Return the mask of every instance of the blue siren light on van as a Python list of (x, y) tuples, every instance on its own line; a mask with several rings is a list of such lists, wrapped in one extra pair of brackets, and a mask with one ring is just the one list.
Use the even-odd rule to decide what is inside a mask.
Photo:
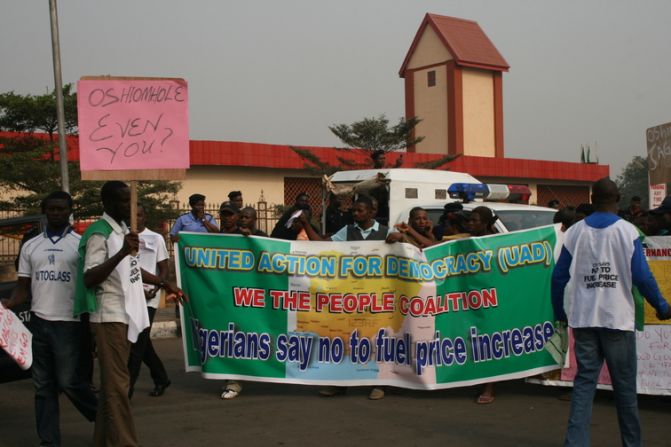
[(476, 199), (482, 199), (490, 201), (505, 201), (513, 203), (528, 203), (531, 195), (531, 191), (528, 186), (524, 185), (482, 184), (484, 183), (454, 183), (448, 189), (449, 196), (454, 199), (459, 199), (467, 203)]
[(489, 192), (487, 185), (480, 183), (453, 183), (448, 189), (448, 193), (451, 198), (464, 200), (464, 202), (468, 202), (472, 201), (476, 198), (484, 198)]

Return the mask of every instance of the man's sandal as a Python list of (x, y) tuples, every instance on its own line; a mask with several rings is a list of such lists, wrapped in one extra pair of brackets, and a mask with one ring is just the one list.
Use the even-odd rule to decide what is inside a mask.
[(225, 399), (227, 400), (236, 398), (240, 393), (241, 392), (233, 389), (226, 388), (222, 393), (221, 395), (221, 399)]

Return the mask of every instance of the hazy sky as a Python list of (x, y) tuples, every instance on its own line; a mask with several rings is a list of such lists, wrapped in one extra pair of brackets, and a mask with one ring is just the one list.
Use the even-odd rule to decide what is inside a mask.
[[(119, 1), (61, 0), (58, 5), (64, 82), (75, 82), (81, 75), (109, 75), (185, 77), (190, 85), (190, 138), (284, 144), (328, 146), (339, 143), (326, 126), (336, 123), (349, 123), (367, 116), (384, 114), (394, 121), (404, 115), (404, 88), (398, 70), (426, 11), (477, 21), (512, 67), (503, 77), (505, 148), (508, 157), (579, 161), (581, 143), (595, 147), (601, 163), (611, 164), (611, 175), (615, 177), (634, 155), (645, 155), (645, 128), (671, 121), (671, 24), (671, 1), (492, 1), (300, 0), (266, 1)], [(0, 91), (40, 94), (53, 87), (48, 1), (0, 1)]]

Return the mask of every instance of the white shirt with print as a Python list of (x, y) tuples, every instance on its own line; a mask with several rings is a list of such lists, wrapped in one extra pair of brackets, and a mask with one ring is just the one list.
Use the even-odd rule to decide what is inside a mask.
[[(146, 228), (139, 233), (140, 243), (139, 256), (141, 269), (156, 275), (158, 274), (158, 263), (165, 260), (169, 257), (164, 237), (157, 233)], [(160, 291), (156, 296), (147, 302), (147, 307), (157, 308), (160, 300)], [(145, 290), (151, 290), (156, 286), (150, 285), (145, 285)]]
[(570, 326), (576, 328), (598, 327), (629, 331), (633, 331), (635, 322), (635, 309), (632, 291), (632, 271), (631, 264), (634, 251), (634, 242), (639, 236), (634, 226), (624, 220), (620, 220), (605, 228), (595, 228), (582, 221), (572, 226), (566, 233), (564, 245), (572, 257), (570, 272), (573, 287), (566, 297), (567, 318)]
[(18, 277), (31, 278), (31, 291), (32, 295), (31, 310), (40, 318), (51, 321), (80, 321), (73, 316), (73, 307), (76, 281), (78, 258), (78, 247), (81, 236), (72, 231), (68, 231), (65, 235), (51, 238), (44, 233), (30, 240), (23, 245), (20, 255)]

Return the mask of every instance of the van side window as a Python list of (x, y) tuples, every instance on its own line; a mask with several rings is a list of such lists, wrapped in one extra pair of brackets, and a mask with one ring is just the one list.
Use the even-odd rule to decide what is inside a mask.
[(442, 200), (446, 200), (447, 198), (447, 190), (445, 189), (435, 189), (435, 199)]
[(410, 199), (417, 199), (418, 197), (418, 189), (416, 188), (405, 188), (405, 198)]

